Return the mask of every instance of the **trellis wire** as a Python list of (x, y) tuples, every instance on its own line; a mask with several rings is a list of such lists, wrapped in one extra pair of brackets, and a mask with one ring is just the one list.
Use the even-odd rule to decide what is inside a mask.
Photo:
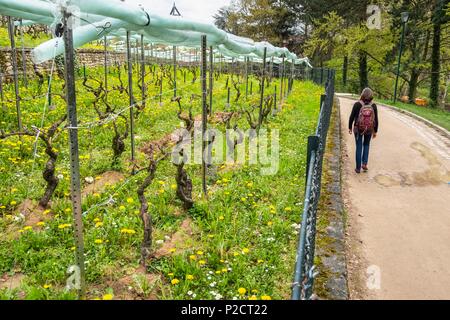
[[(329, 70), (325, 85), (325, 95), (321, 102), (321, 106), (320, 113), (315, 135), (308, 137), (308, 142), (306, 180), (306, 186), (303, 210), (297, 255), (292, 295), (292, 300), (307, 300), (311, 298), (313, 290), (314, 278), (316, 274), (314, 263), (317, 210), (320, 197), (323, 158), (326, 146), (326, 142), (334, 99), (334, 92), (335, 70)], [(315, 76), (316, 72), (314, 70), (312, 80), (321, 84)]]

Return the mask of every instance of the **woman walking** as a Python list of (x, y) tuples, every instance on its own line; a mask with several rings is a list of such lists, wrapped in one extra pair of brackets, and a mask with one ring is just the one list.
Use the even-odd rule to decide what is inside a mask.
[(355, 171), (358, 175), (363, 169), (364, 173), (368, 171), (368, 164), (370, 143), (372, 138), (376, 138), (378, 130), (378, 113), (376, 104), (372, 103), (373, 99), (373, 91), (369, 88), (365, 88), (361, 94), (360, 101), (356, 102), (353, 107), (349, 120), (349, 134), (354, 134), (356, 143), (356, 167)]

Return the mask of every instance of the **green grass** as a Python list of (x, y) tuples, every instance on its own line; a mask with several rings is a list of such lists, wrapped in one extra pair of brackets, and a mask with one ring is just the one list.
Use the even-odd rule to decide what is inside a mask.
[(450, 112), (443, 110), (434, 108), (417, 106), (417, 105), (410, 104), (399, 102), (393, 103), (392, 101), (379, 99), (380, 102), (385, 104), (392, 105), (399, 108), (403, 109), (418, 115), (446, 129), (450, 131)]
[[(161, 162), (153, 182), (146, 192), (154, 225), (153, 234), (153, 247), (157, 249), (156, 241), (174, 234), (185, 219), (191, 218), (193, 234), (185, 241), (183, 248), (177, 246), (171, 255), (151, 260), (147, 270), (161, 278), (153, 292), (142, 278), (138, 278), (129, 284), (135, 292), (144, 292), (141, 298), (156, 294), (159, 299), (213, 299), (219, 294), (226, 299), (247, 299), (251, 297), (280, 299), (289, 297), (295, 259), (297, 232), (292, 225), (299, 222), (303, 198), (307, 136), (314, 132), (318, 115), (319, 98), (324, 89), (308, 82), (295, 82), (294, 90), (284, 104), (283, 111), (276, 116), (270, 116), (265, 127), (280, 130), (280, 160), (277, 175), (265, 176), (260, 174), (261, 165), (247, 165), (232, 167), (218, 163), (217, 179), (209, 179), (209, 200), (201, 197), (201, 168), (197, 165), (186, 166), (194, 186), (194, 208), (187, 212), (183, 211), (173, 189), (176, 168), (168, 161)], [(0, 289), (0, 299), (76, 299), (74, 292), (64, 293), (68, 267), (74, 263), (74, 245), (71, 206), (69, 195), (69, 162), (67, 130), (62, 130), (54, 142), (59, 152), (56, 173), (63, 176), (53, 198), (50, 211), (44, 225), (36, 224), (26, 228), (18, 212), (19, 205), (27, 199), (38, 200), (43, 192), (42, 170), (47, 158), (40, 143), (37, 160), (33, 159), (33, 137), (0, 139), (0, 275), (24, 274), (25, 278), (22, 285), (16, 290)], [(103, 297), (107, 292), (120, 297), (123, 292), (115, 292), (111, 284), (131, 273), (138, 267), (143, 233), (136, 190), (145, 176), (141, 173), (132, 177), (129, 173), (129, 138), (125, 141), (127, 148), (116, 168), (112, 168), (111, 159), (112, 122), (104, 125), (79, 130), (82, 184), (85, 177), (96, 177), (112, 169), (122, 172), (127, 179), (108, 186), (104, 191), (90, 195), (83, 201), (85, 237), (88, 298)], [(163, 104), (152, 98), (135, 122), (137, 162), (141, 168), (147, 163), (146, 156), (140, 149), (149, 141), (159, 139), (179, 127), (175, 104), (170, 102), (172, 93), (165, 80)], [(40, 95), (46, 88), (39, 89), (34, 79), (28, 89), (21, 88), (23, 124), (29, 128), (40, 123), (44, 102)], [(77, 80), (77, 101), (80, 126), (95, 120), (97, 116), (92, 107), (93, 96), (84, 89), (80, 76)], [(7, 132), (15, 130), (16, 119), (13, 88), (10, 84), (5, 87), (5, 108), (0, 110), (0, 128)], [(193, 85), (189, 74), (185, 84), (180, 72), (178, 78), (179, 91), (185, 111), (191, 94), (200, 92), (199, 79)], [(225, 87), (226, 75), (222, 75), (214, 87), (214, 111), (225, 111), (227, 91)], [(44, 127), (48, 127), (65, 112), (65, 102), (59, 97), (54, 97), (52, 110), (47, 110)], [(229, 109), (247, 108), (258, 103), (259, 95), (257, 89), (245, 100), (245, 84), (240, 84), (243, 97)], [(119, 110), (127, 107), (128, 95), (114, 91), (109, 94), (109, 102)], [(63, 82), (56, 76), (52, 88), (53, 92), (63, 92)], [(150, 96), (159, 94), (159, 88), (152, 84), (153, 75), (148, 75)], [(103, 78), (102, 67), (88, 70), (88, 74), (98, 79)], [(111, 70), (109, 82), (110, 87), (119, 85), (116, 70)], [(194, 115), (200, 115), (201, 101), (196, 99), (191, 103)], [(237, 123), (245, 130), (248, 125), (244, 117)], [(112, 195), (115, 201), (108, 205), (100, 205)], [(136, 100), (141, 99), (135, 80)], [(126, 83), (126, 72), (122, 70), (122, 79)], [(216, 125), (221, 132), (225, 129), (223, 125)], [(257, 82), (253, 79), (253, 88), (257, 88)], [(232, 101), (236, 95), (232, 89)]]

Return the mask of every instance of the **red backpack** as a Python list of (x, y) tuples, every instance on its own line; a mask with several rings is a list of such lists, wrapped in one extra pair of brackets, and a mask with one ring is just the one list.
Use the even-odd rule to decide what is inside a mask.
[(363, 135), (367, 134), (371, 134), (374, 130), (375, 122), (375, 114), (373, 106), (369, 104), (365, 104), (365, 103), (361, 101), (359, 102), (363, 105), (362, 106), (360, 110), (356, 126), (357, 129), (359, 134)]

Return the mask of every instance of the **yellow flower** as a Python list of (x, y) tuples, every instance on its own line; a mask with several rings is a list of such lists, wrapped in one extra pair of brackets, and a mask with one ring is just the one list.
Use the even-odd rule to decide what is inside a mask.
[(214, 273), (219, 274), (221, 274), (221, 272), (222, 271), (218, 270)]
[(100, 222), (96, 222), (95, 227), (98, 227), (96, 228), (103, 226), (103, 222), (102, 222), (98, 221)]
[(44, 290), (45, 289), (48, 289), (52, 287), (52, 285), (50, 284), (47, 284), (43, 285)]
[(261, 259), (257, 261), (258, 264), (261, 263), (265, 262), (263, 261), (265, 260), (261, 260)]
[(71, 212), (71, 208), (67, 208), (64, 210), (66, 213), (70, 213)]
[(126, 209), (126, 207), (122, 205), (118, 208), (122, 211), (125, 211)]
[(43, 214), (46, 215), (50, 213), (52, 211), (48, 209), (44, 211)]
[(252, 187), (253, 186), (253, 182), (249, 182), (248, 184), (247, 182), (247, 187)]
[(16, 205), (18, 203), (15, 201), (11, 201), (10, 204), (12, 206)]
[(203, 251), (199, 251), (201, 250), (197, 251), (198, 256), (199, 255), (203, 255)]
[(284, 209), (287, 213), (288, 212), (292, 211), (292, 208), (291, 207), (287, 207)]
[(172, 273), (168, 273), (168, 276), (172, 277), (173, 275), (174, 277), (174, 273), (170, 272)]
[(258, 290), (256, 289), (251, 290), (252, 293), (258, 293)]
[(237, 252), (234, 252), (233, 254), (235, 257), (241, 255)]
[(27, 226), (23, 228), (24, 231), (28, 231), (33, 229), (32, 228), (31, 226)]
[(97, 244), (102, 244), (103, 242), (103, 240), (101, 239), (96, 239), (94, 242)]
[(195, 261), (197, 258), (197, 256), (195, 255), (190, 255), (189, 259), (190, 257), (190, 261), (191, 260)]
[(243, 296), (244, 295), (246, 294), (247, 290), (246, 289), (241, 287), (241, 288), (238, 289), (238, 293)]
[(96, 218), (92, 221), (96, 222), (100, 222), (100, 219), (98, 218)]
[(247, 198), (243, 197), (241, 199), (242, 202), (246, 202), (247, 200)]
[(264, 300), (272, 300), (272, 298), (271, 297), (267, 295), (265, 295), (261, 296), (261, 299)]
[(249, 253), (251, 251), (247, 248), (243, 248), (242, 253), (245, 254)]
[(75, 251), (76, 247), (74, 246), (70, 248), (72, 250), (70, 251)]
[(59, 227), (57, 228), (61, 229), (65, 229), (71, 227), (71, 224), (61, 224), (57, 226)]
[(40, 226), (44, 226), (45, 224), (45, 222), (41, 222), (43, 221), (39, 222), (35, 225)]
[(206, 261), (204, 260), (200, 260), (199, 263), (201, 265), (205, 265), (206, 263)]
[(257, 297), (255, 295), (251, 295), (253, 296), (249, 297), (249, 300), (257, 300)]
[(120, 232), (124, 234), (127, 234), (132, 235), (136, 233), (136, 231), (135, 230), (123, 228)]
[(172, 248), (168, 250), (170, 251), (168, 252), (172, 253), (175, 253), (176, 252), (176, 248)]
[(193, 280), (194, 278), (194, 276), (189, 274), (189, 275), (186, 276), (186, 279), (189, 280)]
[(180, 281), (179, 280), (175, 278), (176, 279), (172, 279), (171, 281), (172, 285), (175, 285), (179, 283)]
[(130, 203), (134, 203), (134, 199), (130, 197), (126, 199), (127, 203), (132, 204)]
[(224, 216), (222, 214), (220, 217), (219, 215), (219, 220), (224, 220)]
[(271, 222), (270, 220), (267, 224), (268, 226), (272, 226), (273, 224), (272, 220)]
[(11, 191), (13, 193), (18, 191), (18, 189), (16, 188), (12, 188)]
[(176, 184), (172, 184), (171, 187), (171, 189), (176, 190), (177, 189), (177, 185)]
[(111, 294), (104, 294), (102, 299), (105, 300), (112, 300), (113, 299), (113, 295)]

